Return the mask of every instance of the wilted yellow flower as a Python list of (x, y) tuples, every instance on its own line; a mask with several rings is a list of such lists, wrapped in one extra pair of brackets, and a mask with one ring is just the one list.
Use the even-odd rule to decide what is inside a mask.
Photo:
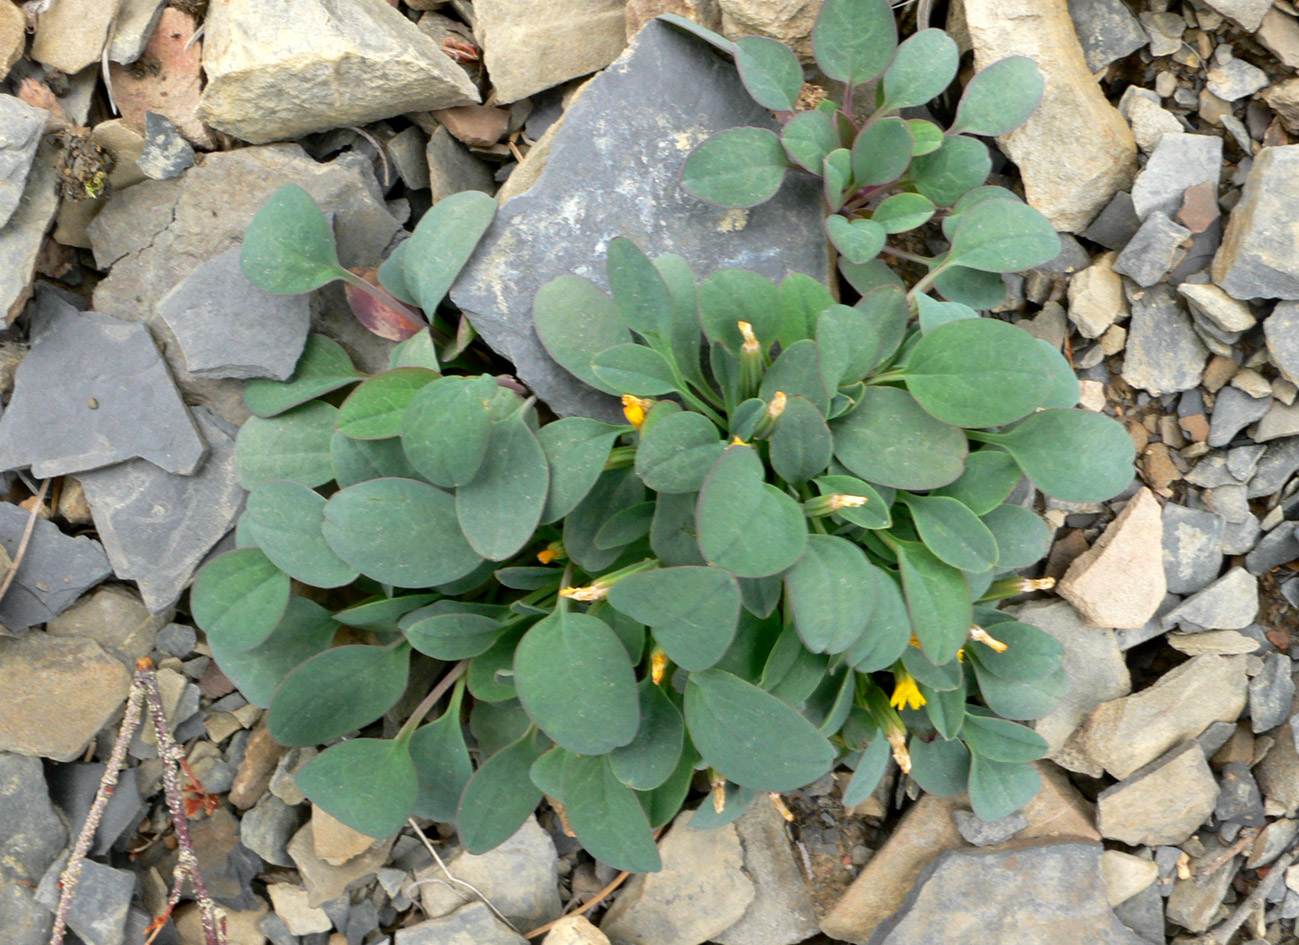
[(971, 627), (968, 637), (972, 640), (983, 643), (998, 653), (1005, 652), (1008, 648), (1007, 644), (996, 639), (992, 636), (983, 628), (976, 625)]
[(638, 430), (640, 430), (645, 420), (647, 412), (655, 404), (653, 400), (644, 399), (630, 394), (624, 394), (621, 399), (623, 407), (624, 416), (630, 424)]
[(889, 701), (890, 706), (897, 708), (906, 706), (912, 709), (918, 709), (926, 703), (926, 699), (919, 690), (915, 678), (903, 668), (898, 667), (894, 669), (895, 686)]

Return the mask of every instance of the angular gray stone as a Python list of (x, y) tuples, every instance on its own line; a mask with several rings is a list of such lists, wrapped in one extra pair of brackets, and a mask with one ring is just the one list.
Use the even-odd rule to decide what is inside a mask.
[(193, 652), (197, 641), (197, 634), (194, 627), (185, 624), (175, 623), (170, 623), (160, 631), (156, 640), (156, 646), (159, 651), (167, 655), (183, 659)]
[(1215, 135), (1167, 134), (1161, 138), (1145, 167), (1134, 181), (1132, 192), (1133, 207), (1138, 217), (1144, 221), (1154, 210), (1159, 210), (1173, 218), (1181, 206), (1185, 189), (1207, 181), (1217, 186), (1222, 164), (1223, 139)]
[(1205, 0), (1208, 6), (1238, 23), (1248, 31), (1253, 31), (1259, 28), (1265, 15), (1272, 7), (1270, 0)]
[(1110, 250), (1121, 250), (1139, 229), (1141, 222), (1135, 211), (1131, 195), (1126, 191), (1119, 190), (1085, 230), (1080, 235)]
[(1191, 389), (1199, 386), (1204, 365), (1209, 353), (1196, 333), (1180, 299), (1169, 286), (1160, 283), (1131, 296), (1132, 317), (1129, 327), (1121, 377), (1131, 385), (1157, 396)]
[(476, 190), (490, 194), (495, 191), (494, 177), (488, 166), (451, 135), (444, 126), (439, 126), (430, 136), (425, 150), (426, 172), (434, 204), (452, 194), (468, 190)]
[(661, 23), (650, 22), (618, 61), (594, 79), (546, 136), (513, 175), (536, 174), (532, 187), (504, 204), (450, 294), (487, 342), (515, 364), (519, 378), (560, 414), (584, 413), (617, 418), (614, 401), (578, 382), (549, 358), (535, 335), (530, 312), (537, 289), (560, 275), (577, 274), (605, 286), (603, 256), (608, 241), (619, 235), (631, 237), (651, 257), (670, 252), (684, 256), (699, 278), (725, 267), (744, 267), (776, 280), (788, 272), (805, 272), (823, 281), (830, 275), (819, 196), (810, 182), (792, 177), (772, 201), (749, 210), (726, 210), (692, 198), (680, 185), (681, 168), (691, 149), (715, 131), (739, 125), (776, 127), (740, 86), (734, 67), (702, 42)]
[(122, 0), (108, 49), (108, 59), (113, 62), (128, 64), (135, 62), (140, 56), (152, 35), (166, 4), (165, 0)]
[(39, 479), (93, 469), (140, 457), (167, 471), (188, 475), (196, 470), (208, 451), (146, 330), (96, 312), (82, 313), (65, 306), (40, 326), (31, 348), (16, 371), (14, 396), (0, 421), (0, 469), (30, 468)]
[(1111, 62), (1130, 54), (1148, 43), (1148, 38), (1137, 19), (1121, 0), (1068, 0), (1068, 9), (1086, 60), (1088, 71), (1098, 72)]
[(1172, 221), (1166, 213), (1153, 209), (1116, 259), (1113, 266), (1114, 271), (1127, 276), (1142, 287), (1149, 287), (1162, 280), (1176, 263), (1176, 257), (1183, 245), (1192, 235), (1190, 230)]
[(1267, 533), (1245, 557), (1245, 567), (1251, 574), (1262, 575), (1280, 565), (1299, 558), (1299, 528), (1292, 522), (1284, 522)]
[(1253, 476), (1266, 449), (1265, 445), (1255, 444), (1236, 447), (1229, 451), (1227, 459), (1228, 471), (1241, 482), (1248, 482)]
[[(104, 763), (79, 763), (51, 767), (51, 797), (67, 819), (71, 837), (78, 837), (90, 810), (106, 767)], [(106, 854), (122, 835), (130, 828), (138, 824), (145, 814), (145, 804), (140, 791), (137, 769), (129, 767), (119, 773), (117, 784), (104, 809), (90, 852), (98, 857)]]
[[(84, 862), (67, 918), (68, 927), (88, 945), (123, 945), (130, 902), (135, 885), (135, 877), (130, 871), (121, 871), (87, 858)], [(50, 867), (42, 879), (35, 895), (36, 900), (52, 910), (57, 907), (60, 896), (58, 885), (59, 874), (67, 860), (63, 857)]]
[(54, 144), (43, 140), (39, 145), (18, 204), (0, 231), (0, 314), (10, 322), (17, 316), (28, 297), (37, 259), (46, 233), (54, 219), (59, 206), (58, 173), (59, 152)]
[(1285, 653), (1270, 653), (1263, 657), (1263, 670), (1249, 682), (1248, 696), (1252, 731), (1256, 734), (1271, 730), (1285, 721), (1289, 717), (1295, 692), (1293, 661)]
[(1186, 298), (1193, 312), (1197, 313), (1225, 332), (1236, 332), (1245, 331), (1253, 327), (1257, 321), (1248, 304), (1232, 298), (1215, 285), (1184, 282), (1178, 286), (1178, 292)]
[(1224, 63), (1213, 66), (1207, 73), (1207, 87), (1212, 94), (1225, 101), (1232, 102), (1251, 95), (1263, 89), (1269, 84), (1267, 74), (1257, 67), (1241, 59), (1233, 58)]
[(1224, 852), (1226, 846), (1219, 838), (1210, 836), (1204, 842), (1204, 855), (1192, 859), (1188, 866), (1192, 874), (1189, 878), (1177, 878), (1166, 905), (1166, 917), (1169, 922), (1177, 924), (1192, 932), (1205, 932), (1213, 922), (1242, 860), (1241, 856), (1231, 856), (1204, 877), (1196, 874), (1218, 860)]
[(1253, 498), (1273, 495), (1281, 489), (1289, 478), (1299, 469), (1299, 436), (1280, 440), (1269, 444), (1248, 485), (1248, 497)]
[(426, 189), (430, 187), (428, 162), (426, 156), (426, 135), (419, 127), (412, 125), (388, 140), (385, 145), (387, 153), (396, 169), (398, 174), (408, 189)]
[(291, 868), (295, 865), (287, 849), (288, 842), (304, 821), (304, 809), (300, 806), (290, 806), (275, 796), (268, 793), (262, 797), (254, 807), (244, 813), (240, 821), (240, 842), (272, 865)]
[(1219, 629), (1238, 630), (1252, 623), (1258, 613), (1259, 603), (1257, 578), (1244, 568), (1239, 566), (1231, 569), (1209, 586), (1187, 598), (1177, 607), (1164, 616), (1163, 623), (1166, 628), (1177, 626), (1194, 633), (1197, 629), (1214, 630)]
[(1235, 823), (1244, 826), (1261, 827), (1266, 823), (1261, 796), (1257, 785), (1246, 762), (1232, 761), (1224, 766), (1220, 784), (1220, 791), (1213, 815), (1222, 823)]
[(446, 916), (432, 919), (398, 930), (393, 940), (393, 945), (527, 945), (527, 940), (512, 932), (498, 921), (483, 902), (472, 902)]
[(1272, 402), (1270, 397), (1256, 398), (1235, 387), (1228, 386), (1219, 392), (1214, 406), (1210, 429), (1207, 440), (1209, 447), (1220, 447), (1228, 445), (1240, 431), (1250, 424), (1261, 419), (1267, 412)]
[(4, 227), (18, 206), (24, 192), (26, 182), (44, 132), (47, 111), (29, 105), (13, 95), (0, 95), (0, 228)]
[[(67, 830), (51, 803), (40, 759), (4, 752), (0, 752), (0, 840), (0, 885), (38, 883), (68, 842)], [(4, 905), (0, 903), (0, 916), (4, 911)]]
[(8, 945), (47, 945), (50, 939), (54, 918), (54, 913), (35, 900), (33, 888), (16, 882), (0, 882), (0, 928), (4, 929)]
[(958, 830), (966, 841), (977, 847), (988, 846), (1003, 843), (1028, 826), (1028, 818), (1021, 810), (994, 821), (985, 821), (973, 812), (958, 809), (952, 813)]
[(1224, 524), (1223, 518), (1215, 513), (1180, 506), (1170, 502), (1163, 507), (1163, 560), (1168, 593), (1187, 594), (1203, 589), (1218, 576), (1223, 557), (1221, 546)]
[(1100, 866), (1101, 845), (1079, 841), (1049, 842), (1018, 845), (1008, 850), (955, 850), (942, 853), (928, 866), (893, 922), (884, 924), (871, 941), (872, 945), (1031, 945), (1057, 940), (1064, 928), (1078, 941), (1108, 945), (1143, 945), (1142, 940), (1118, 921), (1108, 904)]
[(176, 177), (193, 165), (195, 153), (191, 144), (182, 136), (173, 123), (164, 116), (151, 112), (145, 112), (145, 141), (143, 150), (136, 163), (142, 173), (155, 180), (163, 180)]
[(1299, 383), (1299, 319), (1299, 303), (1285, 301), (1278, 303), (1270, 315), (1265, 319), (1263, 324), (1269, 357), (1282, 375), (1293, 383)]
[(785, 822), (773, 805), (761, 799), (734, 823), (744, 854), (744, 868), (753, 884), (755, 896), (739, 922), (711, 938), (719, 945), (787, 945), (805, 940), (819, 931), (815, 909), (803, 873), (787, 834)]
[(1299, 299), (1299, 255), (1294, 252), (1292, 222), (1299, 213), (1299, 145), (1262, 148), (1256, 155), (1240, 200), (1232, 210), (1221, 245), (1214, 259), (1211, 271), (1212, 280), (1236, 299), (1262, 298)]
[(1103, 837), (1132, 845), (1177, 844), (1184, 842), (1213, 812), (1220, 791), (1198, 742), (1191, 739), (1115, 785), (1104, 790), (1097, 797), (1097, 826)]
[(240, 264), (241, 247), (233, 247), (200, 264), (157, 303), (157, 312), (167, 323), (181, 346), (189, 373), (196, 377), (270, 378), (286, 381), (293, 373), (309, 332), (311, 319), (309, 295), (274, 295), (259, 288), (246, 278)]
[(1293, 436), (1299, 433), (1299, 400), (1292, 404), (1287, 404), (1279, 400), (1273, 400), (1266, 414), (1249, 432), (1254, 441), (1260, 443), (1275, 439)]
[(174, 604), (206, 554), (233, 526), (243, 506), (244, 492), (236, 479), (233, 433), (199, 407), (193, 413), (211, 449), (207, 460), (194, 476), (171, 475), (140, 459), (81, 475), (81, 480), (97, 528), (117, 577), (136, 581), (148, 609), (157, 614)]
[[(66, 536), (53, 522), (37, 518), (21, 567), (0, 605), (0, 624), (17, 631), (50, 620), (74, 604), (81, 595), (104, 580), (112, 572), (102, 546), (91, 538)], [(11, 560), (15, 556), (30, 517), (28, 512), (10, 503), (0, 503), (0, 541)]]
[(1114, 908), (1114, 913), (1119, 920), (1143, 939), (1153, 945), (1166, 945), (1164, 907), (1164, 898), (1160, 894), (1156, 885), (1152, 885)]
[(203, 65), (207, 79), (198, 116), (214, 128), (253, 143), (295, 139), (307, 133), (369, 122), (401, 114), (478, 103), (477, 91), (467, 74), (436, 43), (390, 5), (334, 0), (296, 0), (291, 4), (266, 4), (253, 0), (228, 0), (213, 6), (205, 22)]

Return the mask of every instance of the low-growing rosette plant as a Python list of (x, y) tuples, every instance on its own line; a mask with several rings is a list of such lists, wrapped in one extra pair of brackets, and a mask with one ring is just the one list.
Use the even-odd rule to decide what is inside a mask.
[[(848, 806), (872, 794), (892, 759), (928, 792), (968, 793), (975, 812), (989, 821), (1014, 812), (1035, 794), (1045, 741), (1024, 724), (1050, 711), (1067, 687), (1057, 640), (996, 610), (997, 602), (1043, 585), (1017, 576), (1044, 556), (1050, 536), (1021, 480), (1062, 501), (1101, 502), (1130, 484), (1134, 444), (1117, 421), (1076, 407), (1079, 384), (1061, 353), (1017, 327), (975, 311), (979, 299), (945, 288), (1048, 262), (1060, 249), (1049, 224), (1006, 190), (980, 187), (987, 169), (950, 200), (929, 201), (950, 247), (911, 291), (879, 260), (845, 264), (861, 299), (846, 306), (815, 278), (791, 273), (778, 283), (743, 269), (697, 275), (681, 256), (650, 257), (626, 237), (608, 244), (604, 284), (562, 275), (535, 296), (536, 334), (555, 361), (579, 380), (622, 401), (625, 424), (549, 415), (507, 381), (441, 365), (426, 330), (395, 347), (390, 370), (365, 377), (333, 341), (313, 335), (291, 380), (250, 382), (236, 453), (240, 482), (251, 491), (231, 550), (199, 573), (189, 602), (219, 665), (250, 701), (267, 708), (268, 731), (285, 746), (326, 746), (296, 777), (307, 797), (362, 833), (386, 837), (413, 816), (455, 823), (465, 849), (479, 854), (506, 840), (545, 797), (594, 857), (635, 873), (660, 868), (652, 831), (668, 823), (699, 785), (711, 791), (691, 825), (713, 827), (739, 817), (760, 794), (794, 791), (846, 764)], [(431, 315), (492, 216), (487, 197), (461, 194), (438, 203), (379, 276), (389, 296)], [(280, 191), (257, 216), (244, 247), (245, 272), (269, 291), (305, 291), (338, 276), (327, 225), (306, 194)], [(826, 0), (814, 36), (821, 69), (857, 40), (841, 18), (884, 4)], [(875, 195), (849, 163), (840, 206), (860, 206), (827, 231), (879, 222)], [(844, 67), (848, 89), (907, 59), (892, 46), (892, 19), (884, 42), (873, 32), (871, 65)], [(741, 40), (731, 46), (748, 83), (755, 72), (741, 51), (789, 73), (773, 48)], [(902, 169), (884, 181), (905, 196), (919, 196), (916, 175)], [(287, 282), (280, 275), (315, 261), (315, 276)], [(845, 135), (845, 115), (816, 111)], [(908, 162), (925, 134), (908, 129)], [(932, 36), (924, 59), (943, 61)]]

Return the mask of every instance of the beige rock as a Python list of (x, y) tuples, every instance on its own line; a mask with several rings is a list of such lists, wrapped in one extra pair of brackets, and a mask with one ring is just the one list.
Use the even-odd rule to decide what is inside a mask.
[(59, 0), (41, 14), (32, 48), (32, 55), (37, 61), (71, 75), (100, 60), (102, 51), (108, 39), (109, 29), (118, 12), (122, 0)]
[(1290, 78), (1272, 85), (1262, 92), (1262, 97), (1278, 116), (1288, 131), (1299, 134), (1299, 78)]
[[(207, 79), (198, 114), (212, 127), (253, 143), (293, 139), (310, 132), (366, 123), (404, 113), (431, 110), (478, 102), (477, 90), (462, 68), (402, 14), (385, 3), (358, 3), (353, 0), (296, 0), (291, 4), (269, 4), (256, 0), (216, 0), (207, 12), (203, 66)], [(475, 6), (480, 27), (484, 26), (487, 3)]]
[(1074, 274), (1070, 279), (1068, 289), (1068, 317), (1085, 338), (1098, 338), (1117, 321), (1127, 318), (1130, 312), (1121, 277), (1112, 268), (1118, 254), (1112, 251), (1101, 255), (1088, 267)]
[(149, 655), (159, 631), (171, 621), (172, 611), (151, 615), (137, 594), (121, 586), (104, 586), (93, 591), (47, 624), (46, 634), (60, 637), (76, 637), (92, 639), (121, 659), (128, 669), (133, 669), (136, 660)]
[(1212, 654), (1244, 654), (1256, 652), (1261, 646), (1258, 641), (1235, 630), (1215, 630), (1197, 633), (1172, 633), (1167, 636), (1168, 645), (1180, 652), (1193, 656)]
[(1178, 744), (1199, 734), (1215, 721), (1234, 722), (1243, 709), (1247, 698), (1246, 656), (1207, 655), (1193, 658), (1167, 673), (1146, 690), (1097, 706), (1071, 741), (1071, 746), (1096, 762), (1116, 778), (1125, 778)]
[(339, 866), (366, 852), (372, 847), (382, 842), (383, 838), (374, 838), (360, 832), (339, 821), (313, 803), (311, 819), (313, 826), (313, 850), (316, 855), (330, 865)]
[(308, 893), (307, 905), (317, 907), (343, 894), (353, 884), (369, 879), (385, 864), (392, 842), (387, 840), (341, 866), (331, 865), (315, 855), (312, 824), (309, 820), (289, 841), (287, 849), (301, 875)]
[(627, 0), (625, 11), (626, 38), (629, 43), (636, 33), (651, 19), (661, 14), (670, 13), (682, 16), (717, 32), (722, 30), (721, 13), (717, 0)]
[(275, 912), (284, 923), (290, 933), (298, 936), (331, 931), (334, 924), (323, 909), (313, 907), (308, 904), (308, 894), (304, 888), (284, 883), (273, 883), (266, 886)]
[(1216, 285), (1210, 284), (1196, 284), (1184, 282), (1177, 287), (1179, 292), (1197, 313), (1208, 319), (1224, 332), (1247, 331), (1258, 322), (1248, 304), (1233, 298)]
[(1100, 343), (1103, 353), (1107, 356), (1111, 356), (1123, 350), (1126, 344), (1127, 333), (1126, 329), (1118, 325), (1112, 325), (1100, 338)]
[(1162, 561), (1162, 507), (1150, 489), (1143, 488), (1133, 497), (1092, 547), (1074, 560), (1056, 589), (1091, 623), (1112, 628), (1142, 628), (1154, 615), (1167, 591)]
[(745, 855), (743, 868), (754, 885), (755, 896), (741, 920), (732, 927), (713, 935), (712, 941), (720, 945), (756, 945), (763, 943), (802, 941), (818, 932), (815, 909), (803, 872), (787, 833), (788, 825), (772, 803), (761, 797), (734, 823)]
[(1101, 871), (1105, 882), (1108, 900), (1111, 907), (1116, 907), (1146, 889), (1158, 879), (1158, 868), (1153, 861), (1116, 850), (1105, 850), (1101, 857)]
[(1287, 722), (1270, 732), (1275, 741), (1271, 748), (1253, 770), (1263, 796), (1278, 803), (1285, 811), (1288, 816), (1293, 816), (1299, 809), (1299, 753), (1296, 749), (1295, 739), (1291, 723)]
[(1239, 201), (1233, 208), (1211, 268), (1212, 279), (1230, 295), (1237, 299), (1262, 298), (1299, 299), (1299, 265), (1293, 251), (1293, 209), (1299, 198), (1299, 146), (1264, 147), (1257, 153)]
[(486, 67), (496, 90), (498, 103), (508, 104), (568, 80), (600, 70), (617, 58), (627, 44), (624, 0), (535, 0), (525, 4), (512, 0), (478, 0), (474, 5), (476, 21), (475, 31), (483, 49)]
[(93, 516), (82, 485), (79, 479), (69, 475), (64, 477), (62, 489), (59, 496), (57, 514), (70, 524), (79, 525), (91, 525), (93, 521)]
[(960, 798), (944, 798), (925, 794), (908, 810), (886, 842), (865, 865), (854, 882), (821, 922), (821, 930), (832, 938), (853, 942), (866, 942), (878, 926), (899, 909), (924, 869), (941, 853), (967, 846), (954, 824), (953, 811), (963, 806)]
[(747, 35), (760, 35), (775, 39), (787, 45), (807, 64), (813, 61), (810, 34), (821, 5), (822, 0), (718, 0), (721, 10), (722, 33), (732, 39)]
[(1134, 138), (1138, 147), (1145, 153), (1152, 152), (1164, 134), (1185, 132), (1185, 129), (1175, 116), (1163, 108), (1158, 103), (1141, 96), (1136, 96), (1128, 104), (1126, 117), (1130, 123)]
[(26, 25), (25, 17), (20, 9), (9, 0), (0, 0), (0, 81), (4, 78), (22, 56), (25, 47), (26, 37), (25, 29)]
[[(170, 6), (163, 13), (141, 57), (157, 68), (141, 69), (110, 63), (115, 101), (124, 121), (140, 135), (144, 129), (146, 112), (152, 111), (169, 119), (186, 138), (198, 147), (211, 148), (215, 139), (197, 115), (202, 85), (201, 65), (204, 41), (194, 39), (196, 24), (192, 15)], [(145, 177), (134, 164), (139, 155), (138, 149), (131, 157), (130, 170), (137, 182)], [(115, 187), (128, 186), (120, 178), (109, 182)], [(123, 139), (123, 146), (134, 150), (134, 144)]]
[(609, 945), (609, 939), (583, 915), (564, 917), (557, 921), (550, 931), (542, 941), (542, 945)]
[(1059, 767), (1049, 761), (1039, 761), (1033, 763), (1041, 779), (1041, 789), (1022, 809), (1029, 825), (1015, 835), (1015, 842), (1039, 839), (1066, 838), (1072, 837), (1100, 841), (1100, 835), (1096, 828), (1094, 806), (1082, 796)]
[[(230, 910), (220, 905), (216, 907), (217, 915), (225, 922), (225, 939), (228, 945), (264, 945), (266, 939), (259, 927), (260, 922), (269, 912), (269, 906), (259, 897), (253, 896), (257, 904), (253, 909), (240, 912)], [(201, 916), (197, 903), (190, 902), (178, 907), (175, 913), (175, 923), (180, 945), (207, 945), (202, 929)]]
[(632, 945), (692, 945), (706, 941), (739, 921), (754, 897), (754, 886), (742, 869), (743, 853), (734, 824), (708, 830), (689, 830), (690, 812), (680, 814), (658, 845), (663, 867), (660, 872), (634, 875), (601, 923), (601, 929), (610, 939)]
[(1299, 24), (1294, 17), (1273, 6), (1264, 16), (1261, 24), (1254, 37), (1286, 66), (1292, 69), (1299, 69)]
[(279, 760), (285, 749), (272, 739), (263, 721), (250, 733), (242, 759), (237, 769), (228, 798), (235, 807), (242, 810), (253, 807), (266, 791)]
[[(977, 69), (1010, 55), (1026, 55), (1035, 60), (1045, 76), (1044, 102), (1026, 124), (1000, 141), (1004, 150), (1019, 167), (1029, 203), (1047, 216), (1057, 230), (1073, 232), (1083, 229), (1119, 189), (1128, 187), (1137, 169), (1137, 148), (1130, 129), (1089, 73), (1064, 0), (964, 0), (965, 21), (974, 46)], [(1064, 140), (1072, 143), (1066, 149), (1059, 146)]]
[(0, 750), (65, 762), (75, 760), (124, 701), (132, 678), (120, 661), (103, 649), (97, 641), (81, 638), (61, 638), (38, 632), (19, 638), (0, 637)]
[(1097, 824), (1102, 836), (1132, 845), (1181, 844), (1213, 813), (1219, 789), (1198, 742), (1191, 739), (1147, 768), (1139, 770), (1130, 778), (1101, 792), (1097, 800)]

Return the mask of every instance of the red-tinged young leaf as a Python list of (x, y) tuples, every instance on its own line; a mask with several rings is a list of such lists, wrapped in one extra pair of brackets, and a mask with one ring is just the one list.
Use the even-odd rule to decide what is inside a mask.
[(344, 287), (346, 300), (356, 318), (372, 333), (387, 340), (402, 342), (427, 327), (427, 323), (416, 310), (391, 297), (387, 300), (378, 297), (378, 293), (389, 294), (376, 286), (373, 291), (363, 290), (349, 282)]

